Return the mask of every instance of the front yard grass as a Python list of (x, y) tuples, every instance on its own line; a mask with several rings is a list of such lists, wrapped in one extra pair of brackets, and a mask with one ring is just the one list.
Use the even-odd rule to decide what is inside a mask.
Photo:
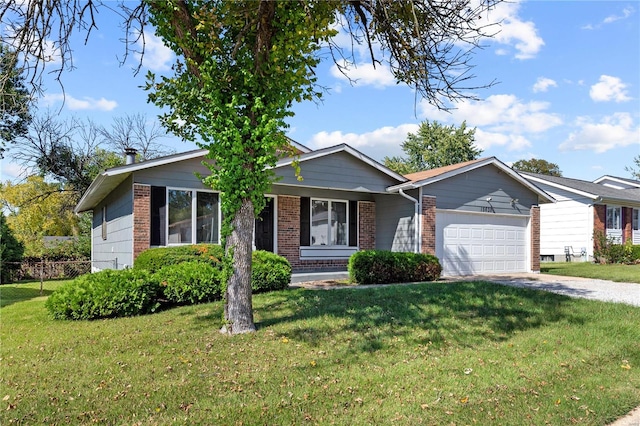
[(545, 273), (557, 275), (581, 277), (608, 280), (619, 282), (623, 282), (640, 283), (640, 265), (608, 264), (599, 264), (588, 262), (551, 262), (547, 263), (541, 263), (541, 273)]
[(564, 424), (605, 425), (640, 404), (640, 309), (626, 305), (568, 298), (560, 295), (479, 282), (457, 282), (316, 291), (295, 289), (253, 296), (257, 333), (230, 338), (219, 333), (223, 306), (221, 302), (179, 308), (143, 317), (71, 322), (50, 320), (44, 307), (45, 297), (26, 290), (39, 288), (39, 283), (0, 286), (0, 299), (15, 289), (23, 291), (0, 309), (0, 425), (11, 424), (248, 424), (399, 424), (404, 425), (427, 424)]

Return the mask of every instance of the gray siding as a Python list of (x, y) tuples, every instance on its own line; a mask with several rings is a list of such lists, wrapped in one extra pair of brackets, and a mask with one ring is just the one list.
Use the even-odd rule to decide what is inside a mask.
[[(388, 195), (379, 195), (375, 196), (376, 208), (376, 248), (382, 250), (402, 251), (411, 252), (415, 251), (415, 204), (399, 195), (400, 194), (392, 194)], [(418, 196), (417, 191), (409, 191), (407, 194), (415, 198)]]
[(154, 186), (163, 186), (183, 188), (204, 189), (208, 189), (196, 175), (196, 172), (201, 174), (204, 178), (210, 174), (209, 169), (202, 165), (202, 159), (198, 158), (183, 161), (135, 172), (133, 180), (137, 183), (146, 184)]
[(384, 193), (387, 187), (400, 183), (384, 173), (344, 152), (340, 152), (336, 154), (300, 162), (302, 182), (297, 181), (293, 167), (289, 166), (280, 167), (276, 171), (277, 176), (283, 178), (276, 183), (282, 185), (306, 186), (320, 188), (331, 188), (363, 192)]
[[(424, 187), (423, 194), (436, 197), (436, 208), (458, 210), (474, 212), (481, 212), (492, 208), (489, 212), (504, 214), (529, 215), (531, 205), (536, 205), (538, 201), (537, 195), (494, 166), (486, 166)], [(519, 201), (512, 205), (511, 199)], [(491, 197), (491, 201), (487, 201), (487, 197)]]
[[(94, 209), (92, 232), (92, 257), (94, 269), (112, 269), (117, 262), (118, 269), (132, 266), (133, 260), (133, 254), (132, 203), (133, 199), (132, 186), (132, 179), (128, 178), (121, 184), (104, 200)], [(107, 218), (107, 240), (102, 240), (102, 208), (106, 205)]]

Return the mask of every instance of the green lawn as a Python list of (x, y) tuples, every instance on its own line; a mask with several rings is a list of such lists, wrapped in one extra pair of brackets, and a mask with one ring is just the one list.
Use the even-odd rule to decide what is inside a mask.
[[(479, 282), (462, 282), (393, 286), (367, 289), (349, 288), (327, 291), (291, 290), (253, 296), (258, 332), (231, 338), (217, 332), (221, 325), (222, 303), (215, 303), (175, 309), (148, 316), (87, 322), (50, 321), (37, 283), (0, 286), (0, 357), (0, 424), (96, 424), (140, 425), (191, 424), (336, 424), (340, 425), (401, 424), (605, 425), (640, 404), (640, 309)], [(60, 284), (45, 282), (45, 293)]]
[(609, 280), (620, 282), (625, 282), (640, 283), (640, 264), (636, 265), (612, 264), (598, 264), (587, 262), (556, 262), (552, 263), (541, 263), (541, 273), (545, 273), (558, 275), (582, 277)]

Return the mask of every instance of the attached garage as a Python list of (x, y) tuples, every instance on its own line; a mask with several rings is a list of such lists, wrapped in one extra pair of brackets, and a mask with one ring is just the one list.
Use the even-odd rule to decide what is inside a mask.
[(528, 217), (518, 217), (506, 215), (476, 214), (449, 211), (436, 213), (436, 256), (440, 259), (443, 269), (443, 275), (462, 275), (525, 272), (529, 271), (528, 234)]

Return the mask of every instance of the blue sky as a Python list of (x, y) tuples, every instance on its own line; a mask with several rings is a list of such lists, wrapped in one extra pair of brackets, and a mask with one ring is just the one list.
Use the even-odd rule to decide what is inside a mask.
[[(480, 86), (495, 80), (499, 84), (472, 92), (482, 100), (453, 103), (451, 112), (440, 111), (416, 97), (410, 88), (396, 84), (385, 67), (374, 69), (367, 62), (366, 52), (355, 52), (358, 67), (349, 72), (358, 83), (352, 84), (338, 72), (330, 60), (323, 62), (317, 71), (319, 83), (329, 89), (322, 103), (296, 104), (287, 135), (312, 149), (346, 143), (377, 160), (402, 154), (401, 143), (425, 119), (458, 126), (465, 120), (468, 127), (476, 128), (476, 144), (484, 151), (482, 156), (494, 156), (508, 164), (521, 159), (540, 158), (558, 164), (564, 176), (592, 181), (605, 174), (631, 178), (625, 167), (633, 166), (633, 158), (640, 154), (640, 2), (635, 1), (533, 1), (504, 3), (483, 18), (503, 23), (497, 36), (483, 41), (484, 49), (476, 51), (471, 61), (475, 65), (473, 85)], [(74, 54), (75, 69), (62, 77), (67, 100), (62, 105), (62, 89), (52, 81), (39, 103), (40, 109), (50, 108), (63, 116), (90, 117), (99, 123), (109, 126), (114, 117), (141, 112), (151, 120), (159, 113), (158, 109), (146, 101), (146, 93), (141, 89), (146, 71), (168, 72), (174, 56), (157, 40), (149, 36), (143, 70), (136, 76), (132, 71), (136, 58), (130, 57), (125, 66), (118, 66), (124, 51), (117, 22), (105, 12), (98, 20), (99, 26), (86, 47), (76, 43)], [(5, 180), (20, 175), (19, 167), (6, 158), (1, 164), (0, 179)], [(179, 152), (196, 148), (191, 144), (167, 137), (163, 142)]]

